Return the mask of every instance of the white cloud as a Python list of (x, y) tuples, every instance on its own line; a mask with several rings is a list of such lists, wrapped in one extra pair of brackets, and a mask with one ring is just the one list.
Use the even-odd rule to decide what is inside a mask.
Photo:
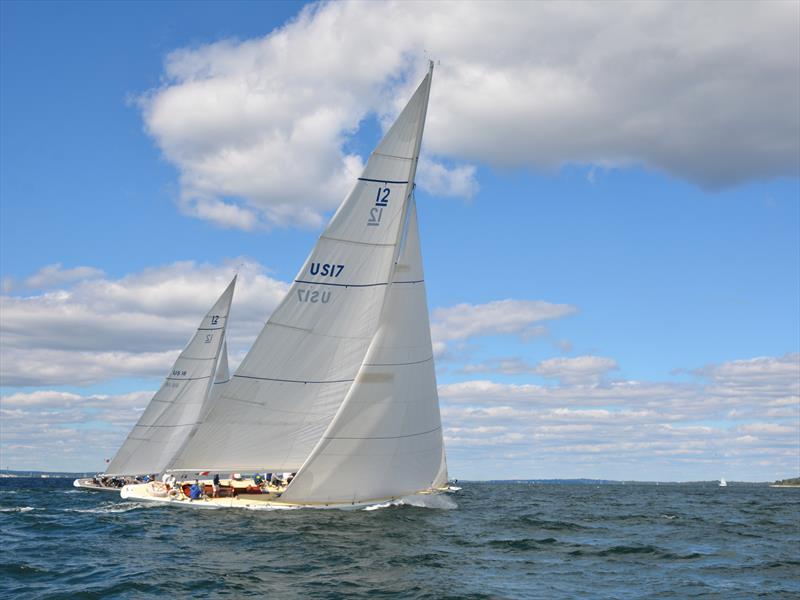
[(732, 479), (767, 480), (797, 475), (797, 458), (800, 454), (800, 380), (793, 369), (799, 355), (790, 355), (734, 361), (705, 367), (703, 372), (737, 376), (685, 383), (624, 381), (602, 384), (563, 380), (558, 386), (520, 385), (478, 380), (445, 385), (439, 387), (450, 464), (463, 467), (470, 477), (487, 476), (479, 470), (492, 463), (509, 476), (548, 477), (597, 477), (655, 479), (709, 479), (709, 472)]
[(744, 360), (732, 361), (718, 365), (710, 365), (694, 371), (696, 375), (706, 377), (716, 383), (738, 383), (765, 384), (780, 382), (800, 381), (800, 354), (795, 353), (786, 355), (777, 360), (772, 357), (760, 357)]
[(441, 163), (423, 157), (420, 161), (416, 179), (420, 186), (435, 196), (470, 199), (477, 194), (479, 187), (476, 177), (476, 167), (472, 165), (461, 165), (450, 168)]
[(1, 443), (4, 465), (28, 469), (85, 471), (104, 469), (104, 459), (111, 458), (138, 419), (154, 392), (140, 391), (118, 395), (84, 395), (50, 390), (43, 390), (35, 392), (10, 394), (0, 398), (0, 426), (3, 432)]
[(155, 392), (137, 392), (115, 396), (103, 395), (95, 395), (85, 396), (68, 392), (49, 390), (40, 390), (35, 392), (25, 393), (16, 393), (8, 395), (2, 397), (2, 404), (5, 409), (12, 408), (26, 409), (37, 408), (52, 408), (67, 409), (75, 407), (113, 411), (121, 409), (132, 409), (136, 411), (141, 411)]
[(599, 381), (610, 371), (618, 369), (617, 363), (612, 358), (593, 356), (581, 356), (572, 358), (555, 358), (544, 360), (536, 367), (535, 372), (544, 377), (557, 379), (565, 384), (584, 383), (594, 383)]
[(129, 377), (152, 377), (165, 376), (180, 352), (179, 348), (162, 352), (130, 352), (55, 350), (35, 348), (31, 349), (5, 349), (3, 353), (2, 380), (4, 386), (47, 386), (68, 383), (74, 385), (89, 385), (97, 382)]
[(237, 268), (239, 272), (228, 336), (231, 355), (235, 357), (248, 347), (288, 288), (287, 284), (269, 277), (258, 263), (245, 259), (238, 259), (227, 264), (215, 265), (181, 262), (128, 275), (118, 279), (93, 278), (31, 296), (5, 296), (0, 297), (2, 345), (0, 349), (0, 375), (4, 385), (31, 385), (86, 384), (127, 376), (157, 376), (163, 374), (186, 343), (202, 317), (226, 287)]
[(491, 359), (479, 364), (470, 364), (461, 369), (460, 373), (499, 373), (507, 375), (539, 375), (546, 378), (556, 379), (565, 384), (588, 384), (600, 382), (610, 371), (618, 369), (617, 362), (610, 358), (594, 356), (580, 356), (571, 358), (553, 358), (542, 361), (536, 366), (518, 358), (507, 358)]
[[(797, 457), (800, 450), (800, 431), (797, 413), (771, 418), (762, 413), (765, 406), (800, 406), (800, 382), (787, 379), (768, 380), (761, 374), (773, 371), (790, 357), (759, 358), (762, 369), (752, 373), (752, 380), (729, 381), (724, 388), (699, 381), (691, 384), (644, 382), (622, 382), (604, 385), (525, 386), (475, 381), (440, 386), (443, 422), (451, 472), (460, 477), (597, 477), (655, 479), (709, 479), (709, 472), (730, 479), (768, 480), (797, 474)], [(0, 426), (2, 430), (2, 453), (6, 464), (26, 468), (89, 470), (102, 468), (102, 459), (112, 456), (152, 396), (152, 390), (120, 395), (83, 395), (65, 391), (43, 390), (5, 395), (0, 400)], [(724, 371), (742, 360), (717, 366)]]
[(536, 366), (518, 358), (512, 357), (510, 358), (497, 358), (488, 360), (481, 363), (473, 364), (468, 364), (458, 371), (465, 374), (486, 373), (498, 373), (506, 375), (534, 374)]
[(56, 263), (44, 267), (35, 274), (27, 278), (24, 283), (25, 287), (31, 289), (48, 289), (71, 282), (80, 280), (100, 277), (104, 274), (102, 270), (86, 266), (80, 266), (70, 269), (63, 269), (61, 263)]
[[(425, 148), (435, 162), (421, 165), (420, 184), (437, 194), (469, 196), (477, 191), (472, 161), (498, 166), (555, 169), (568, 162), (611, 168), (640, 163), (713, 188), (758, 178), (797, 174), (800, 154), (800, 46), (798, 3), (733, 3), (615, 2), (599, 7), (593, 3), (342, 2), (307, 6), (295, 20), (261, 38), (242, 41), (226, 40), (172, 52), (165, 61), (164, 84), (139, 98), (147, 128), (168, 160), (180, 169), (180, 204), (187, 213), (228, 226), (247, 229), (271, 224), (319, 226), (323, 212), (337, 206), (361, 169), (361, 159), (344, 149), (364, 118), (375, 116), (385, 125), (395, 115), (422, 74), (426, 53), (439, 60), (430, 106)], [(447, 170), (436, 156), (459, 165)]]
[(514, 334), (524, 336), (542, 335), (543, 331), (537, 323), (562, 317), (575, 313), (577, 309), (573, 306), (564, 304), (553, 304), (549, 302), (506, 299), (477, 305), (463, 303), (452, 307), (435, 309), (432, 314), (432, 336), (438, 342), (461, 340), (478, 336)]

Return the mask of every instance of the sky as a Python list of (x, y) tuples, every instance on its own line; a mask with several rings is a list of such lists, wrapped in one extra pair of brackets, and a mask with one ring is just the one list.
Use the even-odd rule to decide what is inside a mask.
[(15, 469), (100, 471), (125, 438), (197, 324), (236, 271), (239, 275), (229, 330), (231, 364), (240, 362), (379, 139), (426, 71), (428, 58), (436, 63), (416, 191), (445, 441), (451, 476), (459, 478), (597, 478), (682, 481), (716, 479), (764, 481), (800, 475), (800, 2), (721, 3), (278, 2), (130, 3), (0, 2), (0, 273), (0, 466)]

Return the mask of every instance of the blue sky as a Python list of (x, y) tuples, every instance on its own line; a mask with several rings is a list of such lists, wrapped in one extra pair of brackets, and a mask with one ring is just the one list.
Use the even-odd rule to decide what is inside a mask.
[[(198, 321), (239, 264), (243, 276), (231, 317), (241, 316), (230, 351), (236, 364), (297, 270), (367, 154), (425, 69), (426, 52), (438, 60), (417, 195), (446, 440), (453, 476), (711, 478), (760, 480), (798, 474), (800, 311), (800, 133), (797, 5), (790, 4), (627, 7), (553, 4), (511, 5), (511, 18), (491, 4), (313, 4), (298, 18), (300, 3), (7, 3), (2, 4), (0, 195), (0, 265), (3, 281), (3, 466), (95, 469), (119, 443)], [(124, 313), (151, 335), (146, 343), (103, 321)], [(464, 35), (435, 29), (442, 20), (459, 23)], [(487, 29), (472, 45), (462, 41), (472, 26)], [(475, 326), (458, 330), (459, 315)], [(379, 36), (375, 27), (397, 24)], [(166, 297), (166, 309), (149, 298)]]

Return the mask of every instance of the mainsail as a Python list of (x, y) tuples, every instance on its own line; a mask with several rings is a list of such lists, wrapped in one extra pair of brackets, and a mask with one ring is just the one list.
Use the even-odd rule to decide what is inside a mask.
[[(204, 318), (192, 339), (177, 359), (161, 387), (151, 400), (144, 412), (106, 470), (106, 474), (122, 475), (161, 473), (168, 465), (202, 415), (220, 356), (236, 280), (235, 276), (224, 292)], [(227, 371), (227, 353), (225, 353), (225, 368)]]
[(233, 470), (297, 471), (317, 445), (355, 380), (376, 331), (391, 278), (414, 177), (429, 94), (431, 76), (430, 72), (368, 160), (365, 170), (317, 242), (281, 304), (275, 309), (256, 341), (202, 423), (196, 429), (172, 466), (174, 470), (190, 471), (207, 470), (223, 472)]

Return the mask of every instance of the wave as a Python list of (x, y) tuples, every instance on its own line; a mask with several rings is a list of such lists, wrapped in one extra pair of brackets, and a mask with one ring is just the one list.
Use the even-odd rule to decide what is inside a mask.
[(527, 525), (532, 525), (538, 528), (550, 530), (556, 530), (577, 531), (581, 530), (594, 529), (594, 527), (590, 527), (576, 523), (563, 521), (540, 519), (528, 516), (522, 516), (517, 519), (518, 522)]
[(32, 511), (37, 510), (35, 507), (26, 506), (22, 507), (8, 507), (0, 508), (0, 512), (28, 512)]
[(401, 506), (412, 506), (418, 508), (426, 508), (444, 510), (451, 510), (459, 508), (456, 502), (449, 497), (441, 494), (426, 494), (424, 495), (415, 495), (406, 497), (396, 500), (389, 501), (382, 503), (367, 506), (362, 510), (370, 511)]
[(240, 507), (246, 510), (255, 511), (265, 511), (267, 512), (276, 511), (297, 510), (303, 507), (297, 506), (275, 505), (247, 505), (247, 506)]
[(84, 509), (71, 508), (63, 509), (67, 512), (98, 514), (123, 513), (139, 509), (155, 508), (157, 505), (153, 505), (131, 502), (118, 503), (108, 504), (97, 507)]
[(690, 560), (704, 557), (704, 555), (698, 552), (691, 552), (687, 554), (679, 554), (667, 551), (650, 545), (632, 546), (627, 546), (622, 545), (596, 551), (576, 550), (569, 553), (572, 556), (586, 556), (609, 557), (631, 555), (647, 555), (662, 559), (671, 560)]
[(367, 506), (363, 510), (367, 511), (371, 511), (398, 506), (403, 504), (402, 500), (398, 500), (394, 501), (389, 501), (384, 503)]
[(510, 551), (519, 551), (532, 550), (558, 543), (557, 539), (550, 537), (551, 538), (533, 539), (527, 538), (523, 539), (505, 540), (492, 540), (488, 542), (489, 547)]

